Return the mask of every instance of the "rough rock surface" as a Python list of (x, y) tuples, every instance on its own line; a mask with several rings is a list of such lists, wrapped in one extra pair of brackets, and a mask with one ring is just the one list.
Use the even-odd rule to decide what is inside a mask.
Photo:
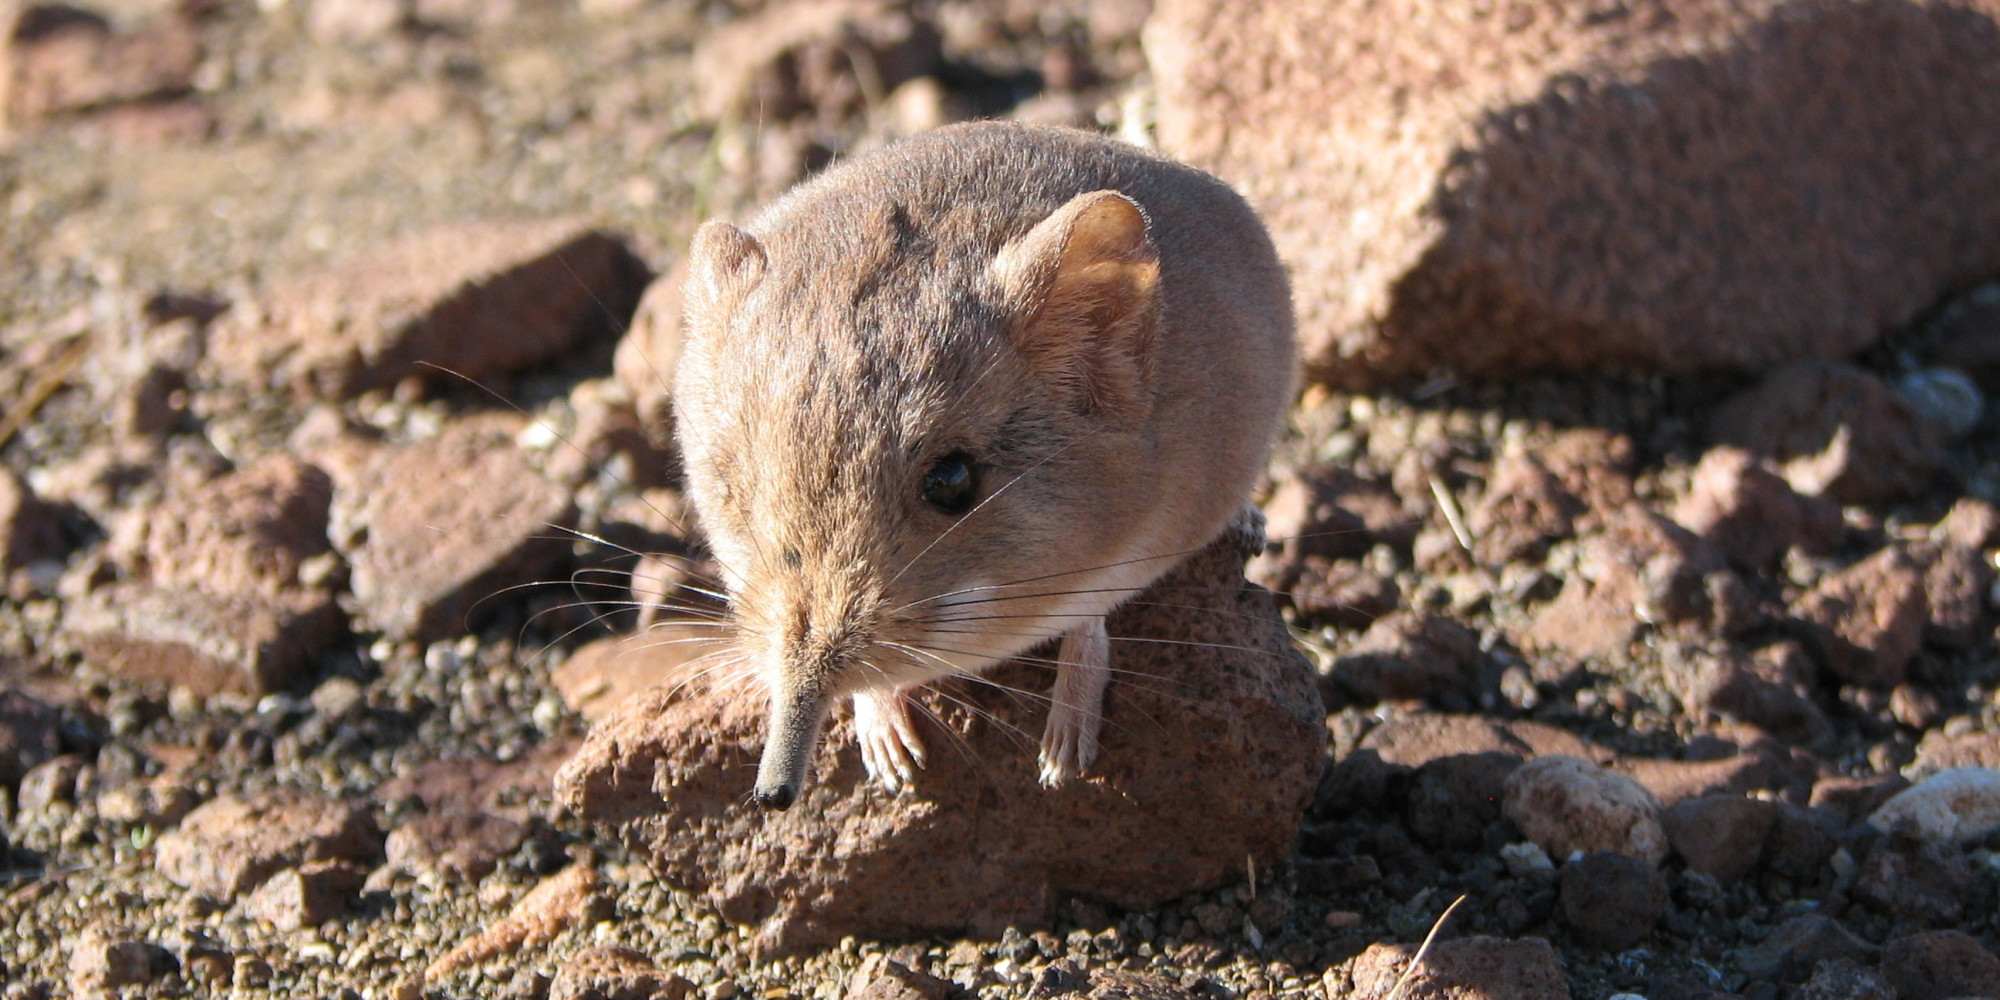
[(308, 561), (331, 550), (326, 531), (334, 484), (324, 471), (282, 453), (126, 517), (111, 544), (111, 556), (124, 564), (128, 572), (162, 586), (194, 588), (217, 594), (279, 595), (302, 587), (301, 569)]
[(1679, 500), (1672, 513), (1674, 520), (1707, 540), (1735, 567), (1751, 572), (1767, 568), (1795, 544), (1816, 550), (1830, 547), (1839, 539), (1841, 526), (1839, 507), (1826, 500), (1799, 496), (1783, 478), (1743, 449), (1727, 446), (1710, 449), (1694, 468), (1690, 492)]
[(694, 985), (680, 976), (659, 968), (648, 956), (634, 949), (617, 945), (600, 945), (585, 949), (572, 956), (557, 973), (549, 989), (550, 1000), (681, 1000), (694, 990)]
[(31, 769), (57, 756), (62, 748), (59, 730), (60, 714), (55, 708), (24, 692), (0, 686), (0, 788), (12, 788)]
[[(575, 518), (573, 500), (528, 463), (513, 439), (513, 422), (468, 420), (452, 423), (436, 436), (394, 448), (364, 464), (352, 482), (338, 480), (334, 517), (336, 537), (346, 537), (353, 593), (372, 623), (391, 635), (424, 641), (459, 634), (476, 623), (478, 602), (512, 585), (553, 579), (566, 548), (561, 531)], [(366, 526), (351, 533), (346, 526)]]
[(337, 269), (305, 274), (273, 289), (261, 303), (240, 303), (214, 330), (208, 355), (221, 379), (256, 391), (289, 390), (301, 396), (348, 397), (413, 378), (461, 377), (474, 381), (559, 359), (624, 328), (650, 273), (621, 240), (569, 220), (490, 222), (425, 231), (375, 249)]
[(1663, 911), (1667, 900), (1667, 883), (1654, 866), (1637, 858), (1613, 852), (1593, 852), (1571, 861), (1561, 867), (1560, 896), (1565, 923), (1587, 944), (1609, 951), (1622, 951), (1648, 936)]
[(1669, 844), (1659, 821), (1662, 806), (1656, 796), (1632, 778), (1606, 771), (1583, 759), (1564, 755), (1537, 757), (1513, 772), (1505, 785), (1503, 810), (1528, 838), (1541, 846), (1554, 859), (1566, 858), (1574, 852), (1616, 851), (1657, 865), (1666, 856)]
[(243, 899), (240, 906), (245, 914), (285, 931), (318, 926), (344, 912), (367, 877), (366, 869), (349, 861), (324, 858), (286, 869), (266, 880)]
[[(2000, 93), (1988, 85), (2000, 48), (1992, 4), (1897, 3), (1801, 7), (1694, 0), (1605, 9), (1532, 3), (1284, 2), (1247, 7), (1210, 0), (1163, 0), (1146, 32), (1163, 147), (1238, 184), (1269, 222), (1297, 289), (1302, 345), (1314, 377), (1351, 386), (1441, 368), (1494, 377), (1533, 367), (1757, 370), (1800, 358), (1842, 358), (2000, 264), (2000, 203), (1980, 165), (2000, 157)], [(1576, 268), (1578, 260), (1614, 262), (1603, 270)]]
[(221, 900), (230, 899), (285, 869), (312, 861), (341, 860), (369, 863), (379, 859), (383, 841), (367, 809), (355, 803), (286, 793), (272, 793), (254, 798), (222, 796), (193, 810), (178, 828), (160, 837), (156, 850), (158, 870), (169, 880)]
[(1883, 972), (1900, 997), (2000, 997), (2000, 959), (1970, 935), (1957, 931), (1936, 931), (1908, 935), (1890, 943), (1883, 958)]
[[(1102, 750), (1085, 779), (1051, 791), (1036, 784), (1032, 745), (1043, 719), (1028, 700), (988, 685), (954, 684), (948, 700), (928, 691), (917, 696), (931, 717), (918, 723), (931, 757), (912, 794), (890, 797), (866, 782), (844, 709), (828, 727), (802, 800), (783, 813), (757, 812), (745, 799), (763, 737), (762, 698), (740, 691), (655, 690), (598, 727), (556, 781), (559, 795), (577, 814), (621, 833), (667, 878), (702, 893), (731, 921), (756, 925), (760, 947), (778, 953), (833, 942), (846, 933), (890, 937), (968, 928), (982, 932), (1047, 923), (1058, 895), (1072, 894), (1125, 907), (1144, 906), (1229, 880), (1251, 857), (1270, 861), (1286, 853), (1321, 771), (1322, 713), (1310, 671), (1292, 649), (1265, 593), (1241, 581), (1239, 557), (1218, 543), (1163, 578), (1177, 608), (1162, 611), (1140, 599), (1110, 618), (1115, 679), (1106, 699)], [(1048, 673), (1015, 663), (988, 675), (1000, 685), (1041, 690)], [(1121, 635), (1173, 641), (1121, 643)]]
[(496, 868), (500, 860), (519, 848), (527, 833), (522, 825), (508, 819), (483, 813), (442, 812), (424, 815), (403, 824), (390, 832), (385, 842), (386, 866), (410, 873), (431, 884), (444, 885), (456, 880), (475, 882)]
[(1970, 843), (2000, 828), (2000, 771), (1982, 767), (1960, 767), (1938, 773), (1895, 795), (1866, 819), (1869, 825), (1886, 832), (1900, 830), (1928, 840), (1950, 843)]
[(191, 89), (203, 51), (195, 26), (177, 17), (156, 17), (127, 31), (115, 31), (110, 21), (93, 11), (60, 3), (10, 3), (0, 7), (0, 46), (9, 51), (0, 52), (0, 134), (59, 115), (181, 94)]
[(1797, 491), (1808, 496), (1825, 496), (1842, 503), (1872, 503), (1911, 495), (1924, 487), (1942, 459), (1936, 431), (1877, 376), (1855, 366), (1818, 362), (1803, 362), (1776, 369), (1754, 386), (1724, 403), (1714, 414), (1712, 432), (1720, 440), (1780, 463), (1785, 478)]
[(202, 695), (223, 692), (262, 695), (288, 687), (339, 632), (344, 619), (330, 595), (304, 593), (276, 599), (250, 595), (219, 596), (192, 589), (159, 587), (143, 583), (121, 583), (103, 587), (67, 607), (63, 622), (64, 638), (97, 667), (134, 680), (186, 686)]
[(37, 561), (59, 557), (67, 549), (56, 507), (38, 498), (11, 469), (0, 468), (0, 575), (26, 567)]
[(1745, 877), (1756, 867), (1764, 848), (1765, 840), (1777, 818), (1774, 803), (1731, 795), (1716, 795), (1685, 800), (1665, 809), (1661, 821), (1673, 851), (1686, 861), (1689, 870), (1700, 872), (1726, 884)]
[(1929, 611), (1923, 571), (1902, 547), (1891, 546), (1838, 573), (1827, 576), (1797, 602), (1792, 612), (1808, 626), (1807, 636), (1817, 648), (1821, 661), (1834, 675), (1846, 682), (1886, 690), (1903, 682), (1910, 660), (1920, 646)]
[(619, 704), (636, 693), (688, 676), (700, 667), (701, 658), (722, 647), (714, 638), (715, 629), (672, 623), (656, 625), (641, 635), (607, 637), (577, 648), (550, 677), (567, 705), (594, 723), (608, 716)]
[(1569, 1000), (1571, 995), (1561, 966), (1547, 941), (1539, 939), (1511, 941), (1482, 936), (1439, 941), (1401, 990), (1395, 989), (1417, 949), (1410, 945), (1373, 944), (1354, 960), (1354, 1000)]
[(1378, 619), (1349, 651), (1333, 663), (1330, 681), (1358, 703), (1417, 700), (1451, 692), (1468, 692), (1476, 684), (1476, 672), (1481, 659), (1478, 635), (1458, 622), (1441, 615), (1405, 612)]

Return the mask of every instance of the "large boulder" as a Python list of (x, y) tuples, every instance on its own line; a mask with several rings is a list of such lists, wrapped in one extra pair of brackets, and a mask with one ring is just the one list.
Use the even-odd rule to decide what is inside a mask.
[(1550, 4), (1532, 0), (1284, 0), (1260, 4), (1161, 0), (1147, 32), (1163, 147), (1239, 185), (1265, 216), (1293, 276), (1308, 371), (1319, 380), (1360, 387), (1440, 369), (1493, 377), (1528, 369), (1761, 370), (1790, 360), (1845, 357), (1954, 289), (2000, 269), (2000, 88), (1992, 85), (2000, 57), (1999, 1), (1887, 0), (1837, 4), (1672, 0), (1617, 4)]
[(977, 933), (1047, 925), (1060, 898), (1071, 894), (1126, 908), (1143, 908), (1239, 878), (1249, 858), (1261, 868), (1287, 855), (1322, 768), (1325, 736), (1312, 672), (1291, 644), (1266, 592), (1241, 580), (1241, 555), (1219, 542), (1167, 576), (1154, 589), (1110, 617), (1114, 678), (1106, 699), (1102, 751), (1083, 779), (1051, 791), (1038, 786), (1035, 758), (1050, 672), (1024, 663), (1005, 664), (982, 682), (956, 681), (918, 695), (929, 762), (910, 793), (891, 796), (868, 784), (844, 707), (828, 727), (803, 797), (786, 812), (760, 812), (748, 798), (764, 734), (762, 692), (667, 685), (633, 699), (597, 727), (557, 779), (557, 795), (574, 812), (623, 836), (664, 878), (704, 895), (730, 922), (757, 926), (759, 951), (772, 954), (828, 945), (849, 934), (880, 938)]

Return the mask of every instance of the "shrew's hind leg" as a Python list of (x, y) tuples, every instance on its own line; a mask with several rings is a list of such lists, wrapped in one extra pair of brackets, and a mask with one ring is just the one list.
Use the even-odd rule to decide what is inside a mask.
[(1040, 779), (1043, 786), (1054, 787), (1080, 775), (1098, 753), (1104, 692), (1110, 677), (1108, 636), (1103, 617), (1097, 617), (1063, 636), (1058, 656), (1060, 661), (1040, 753)]

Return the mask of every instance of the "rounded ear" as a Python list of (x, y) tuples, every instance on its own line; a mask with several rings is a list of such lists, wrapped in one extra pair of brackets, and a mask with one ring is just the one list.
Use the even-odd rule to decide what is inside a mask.
[(1159, 262), (1145, 211), (1120, 191), (1105, 190), (1078, 195), (998, 253), (990, 270), (1012, 314), (1011, 336), (1032, 370), (1058, 389), (1071, 391), (1080, 410), (1137, 417), (1149, 409), (1156, 334), (1160, 312), (1158, 288)]
[(683, 289), (684, 329), (690, 337), (702, 337), (726, 324), (734, 309), (762, 278), (768, 261), (763, 248), (750, 234), (726, 222), (709, 221), (697, 230), (689, 247), (687, 276)]

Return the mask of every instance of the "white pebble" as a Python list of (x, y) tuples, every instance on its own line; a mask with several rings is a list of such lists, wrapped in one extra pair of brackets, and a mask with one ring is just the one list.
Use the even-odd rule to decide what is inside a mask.
[(1880, 807), (1868, 820), (1869, 824), (1886, 832), (1901, 826), (1927, 840), (1964, 843), (1979, 839), (2000, 827), (2000, 771), (1981, 767), (1962, 767), (1943, 771), (1896, 795)]
[(1555, 865), (1540, 845), (1532, 842), (1520, 842), (1503, 846), (1498, 853), (1509, 874), (1518, 878), (1539, 871), (1554, 871)]

